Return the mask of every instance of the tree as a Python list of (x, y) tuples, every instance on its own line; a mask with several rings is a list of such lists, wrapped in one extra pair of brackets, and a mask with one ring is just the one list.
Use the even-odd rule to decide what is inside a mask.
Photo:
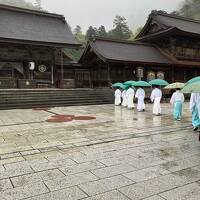
[(107, 37), (107, 33), (105, 27), (103, 25), (99, 27), (97, 31), (98, 36), (101, 37)]
[(32, 9), (39, 9), (31, 3), (26, 1), (27, 0), (0, 0), (0, 4), (10, 5), (13, 6), (25, 8)]
[(77, 25), (73, 32), (75, 36), (80, 42), (85, 43), (86, 42), (85, 37), (85, 36), (82, 31), (82, 29), (80, 25)]
[(98, 35), (97, 30), (95, 27), (90, 26), (87, 31), (86, 33), (86, 37), (87, 39), (91, 39)]
[(36, 0), (36, 4), (35, 2), (36, 7), (40, 10), (42, 10), (41, 4), (41, 0)]
[(129, 28), (127, 24), (127, 22), (125, 18), (121, 16), (117, 15), (114, 20), (113, 22), (114, 30), (113, 28), (110, 32), (109, 30), (109, 36), (114, 39), (129, 39), (131, 37), (132, 33), (132, 32)]
[(200, 0), (185, 0), (177, 11), (172, 12), (172, 14), (174, 14), (182, 16), (189, 18), (196, 19), (200, 19)]
[(141, 26), (142, 27), (138, 27), (132, 35), (133, 36), (129, 39), (131, 40), (135, 40), (135, 37), (142, 31), (143, 27)]

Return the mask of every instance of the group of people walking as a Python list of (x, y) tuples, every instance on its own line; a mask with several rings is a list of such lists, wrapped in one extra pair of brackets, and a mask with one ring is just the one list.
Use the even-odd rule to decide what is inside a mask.
[[(119, 88), (116, 89), (115, 94), (115, 104), (116, 106), (120, 106), (120, 105), (129, 109), (131, 109), (135, 108), (134, 101), (134, 99), (137, 99), (137, 108), (138, 112), (146, 111), (145, 110), (145, 90), (141, 87), (140, 87), (135, 91), (130, 85), (127, 90), (125, 89), (124, 88), (122, 92)], [(170, 102), (173, 106), (173, 116), (175, 120), (181, 120), (182, 112), (182, 107), (185, 99), (183, 93), (180, 92), (180, 89), (176, 89), (176, 92), (174, 92), (171, 98)], [(151, 94), (150, 98), (153, 103), (153, 114), (156, 115), (160, 115), (161, 113), (161, 104), (160, 104), (162, 97), (162, 92), (159, 86), (154, 86), (152, 91)], [(194, 100), (194, 96), (193, 94), (193, 98)]]
[[(138, 112), (142, 112), (145, 111), (145, 90), (141, 87), (139, 87), (136, 91), (131, 87), (133, 86), (129, 86), (129, 87), (127, 90), (125, 89), (124, 88), (122, 92), (118, 87), (115, 91), (115, 105), (118, 106), (122, 105), (120, 106), (126, 107), (129, 109), (134, 109), (135, 107), (134, 103), (134, 99), (137, 99), (137, 108)], [(159, 86), (154, 86), (154, 88), (152, 91), (150, 98), (153, 103), (154, 103), (153, 110), (153, 114), (156, 115), (160, 115), (161, 113), (161, 107), (160, 103), (162, 96), (162, 92), (160, 88), (159, 90)]]
[[(145, 90), (141, 87), (140, 87), (135, 91), (130, 85), (128, 89), (124, 89), (121, 91), (118, 87), (115, 91), (115, 105), (118, 106), (122, 105), (120, 106), (126, 107), (129, 109), (135, 109), (134, 100), (135, 98), (137, 101), (137, 108), (138, 112), (142, 112), (145, 111)], [(200, 129), (200, 93), (193, 93), (191, 94), (190, 103), (190, 109), (192, 113), (192, 124), (194, 128), (194, 132)], [(176, 120), (180, 121), (182, 116), (182, 112), (183, 104), (185, 100), (184, 94), (182, 93), (181, 92), (179, 88), (177, 88), (175, 92), (173, 94), (170, 100), (171, 105), (172, 103), (173, 109), (173, 116), (174, 120)], [(150, 98), (153, 103), (153, 114), (157, 116), (161, 114), (161, 104), (160, 104), (162, 97), (162, 92), (159, 86), (158, 86), (154, 85), (152, 90)]]

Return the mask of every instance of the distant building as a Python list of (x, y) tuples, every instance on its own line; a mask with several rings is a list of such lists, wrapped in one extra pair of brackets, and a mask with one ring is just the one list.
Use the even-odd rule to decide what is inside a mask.
[(74, 87), (73, 82), (64, 81), (65, 71), (64, 64), (71, 67), (75, 65), (79, 65), (78, 63), (74, 63), (63, 51), (64, 48), (79, 48), (81, 45), (74, 37), (63, 15), (61, 15), (26, 9), (3, 5), (0, 5), (0, 25), (1, 29), (0, 34), (0, 88), (27, 88), (50, 87)]
[(84, 66), (88, 66), (90, 73), (91, 85), (94, 87), (103, 87), (108, 86), (110, 82), (123, 82), (129, 80), (150, 80), (156, 78), (166, 79), (170, 82), (177, 81), (185, 82), (191, 78), (200, 74), (200, 21), (193, 20), (177, 16), (172, 15), (157, 11), (153, 11), (150, 15), (142, 31), (138, 35), (135, 42), (121, 41), (102, 38), (97, 38), (92, 41), (89, 41), (85, 50), (79, 62)]

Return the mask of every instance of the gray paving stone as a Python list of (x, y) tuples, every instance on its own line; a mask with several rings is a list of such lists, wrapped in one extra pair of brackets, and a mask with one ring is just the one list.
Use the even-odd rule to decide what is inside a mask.
[(70, 187), (81, 184), (81, 183), (85, 183), (93, 181), (98, 179), (97, 177), (90, 172), (82, 172), (84, 173), (75, 174), (66, 176), (62, 178), (58, 178), (51, 180), (44, 181), (48, 188), (52, 191), (61, 189), (65, 188)]
[(137, 169), (127, 164), (120, 164), (122, 165), (117, 165), (103, 168), (95, 170), (92, 170), (92, 173), (96, 175), (96, 176), (100, 178), (104, 178), (113, 176), (122, 174), (123, 173), (134, 171)]
[(41, 181), (54, 179), (56, 178), (60, 178), (64, 177), (64, 174), (57, 169), (52, 169), (54, 170), (50, 170), (34, 173), (33, 173), (25, 175), (12, 178), (11, 179), (12, 182), (15, 188), (16, 187), (23, 186), (29, 184)]
[(135, 182), (139, 182), (154, 178), (164, 175), (169, 174), (170, 172), (164, 169), (159, 166), (155, 166), (153, 167), (147, 168), (140, 170), (135, 171), (128, 173), (124, 174), (124, 176), (134, 181)]
[(162, 164), (162, 167), (169, 171), (173, 172), (188, 168), (195, 166), (199, 164), (199, 162), (200, 161), (196, 160), (182, 159), (184, 160), (173, 161)]
[(167, 200), (199, 200), (200, 198), (200, 184), (196, 183), (194, 183), (181, 187), (177, 188), (173, 190), (171, 190), (167, 192), (160, 194), (160, 196)]
[(0, 156), (2, 158), (0, 159), (5, 159), (17, 157), (21, 157), (21, 154), (18, 152), (16, 153), (4, 154)]
[(151, 196), (156, 195), (160, 193), (183, 185), (189, 183), (189, 182), (186, 178), (177, 176), (177, 175), (176, 175), (171, 174), (167, 175), (152, 179), (142, 182), (130, 186), (124, 187), (119, 189), (120, 191), (121, 192), (127, 196), (132, 199), (137, 200), (143, 199)]
[(129, 155), (125, 155), (116, 157), (110, 158), (102, 159), (98, 160), (105, 165), (107, 166), (120, 165), (118, 164), (128, 163), (130, 162), (131, 164), (131, 160), (134, 159), (136, 159)]
[(91, 197), (84, 199), (85, 200), (129, 200), (128, 198), (119, 192), (115, 190), (113, 191), (107, 192), (102, 194)]
[(88, 162), (86, 163), (78, 164), (67, 167), (59, 168), (63, 173), (67, 175), (79, 173), (87, 171), (96, 169), (105, 167), (104, 165), (99, 162)]
[(0, 192), (8, 189), (13, 188), (11, 183), (9, 179), (2, 179), (4, 180), (0, 180)]
[(33, 171), (30, 167), (26, 167), (26, 166), (24, 167), (11, 169), (7, 170), (7, 169), (1, 173), (0, 174), (0, 179), (4, 179), (9, 178), (16, 176), (25, 175), (23, 174), (33, 173)]
[(72, 166), (73, 165), (77, 163), (75, 162), (70, 159), (60, 159), (62, 160), (57, 160), (48, 162), (42, 163), (41, 164), (36, 162), (37, 163), (32, 164), (31, 167), (36, 171), (40, 171), (52, 169), (62, 167)]
[(49, 191), (45, 185), (41, 182), (37, 182), (39, 183), (23, 186), (25, 187), (19, 187), (10, 189), (0, 192), (0, 196), (2, 200), (20, 200), (26, 198), (32, 197), (38, 195), (49, 192)]
[(147, 198), (143, 199), (145, 200), (166, 200), (161, 197), (157, 195)]
[(62, 190), (56, 191), (41, 195), (26, 199), (29, 200), (76, 200), (81, 199), (87, 197), (87, 195), (78, 188), (77, 187), (74, 187), (65, 189)]
[(134, 183), (130, 180), (120, 175), (118, 176), (116, 176), (99, 180), (79, 185), (80, 188), (84, 191), (90, 196), (96, 195), (102, 193), (112, 190), (128, 185), (132, 184)]
[(20, 152), (22, 156), (23, 154), (23, 156), (30, 155), (40, 153), (40, 151), (36, 149), (34, 150), (26, 151)]

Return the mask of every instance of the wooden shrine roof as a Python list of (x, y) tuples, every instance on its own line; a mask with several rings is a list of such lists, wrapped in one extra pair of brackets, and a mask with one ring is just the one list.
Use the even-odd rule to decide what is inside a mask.
[(63, 15), (54, 14), (40, 11), (26, 9), (9, 6), (0, 4), (0, 25), (1, 29), (0, 34), (0, 42), (10, 42), (28, 44), (37, 44), (51, 46), (79, 46), (81, 45), (74, 37)]
[[(148, 19), (142, 31), (138, 34), (136, 38), (139, 40), (139, 39), (149, 35), (148, 30), (152, 24), (156, 23), (157, 24), (162, 28), (161, 32), (162, 34), (163, 30), (169, 30), (169, 31), (173, 29), (181, 31), (186, 33), (190, 33), (200, 35), (200, 21), (198, 20), (189, 19), (184, 17), (178, 16), (172, 14), (168, 14), (164, 12), (160, 11), (152, 11), (152, 13), (150, 14)], [(159, 36), (159, 31), (157, 33)]]
[(162, 64), (172, 64), (172, 62), (161, 53), (160, 52), (157, 48), (152, 45), (145, 43), (140, 43), (124, 41), (111, 40), (109, 39), (97, 38), (94, 40), (89, 42), (80, 60), (82, 63), (85, 58), (86, 54), (92, 51), (100, 58), (105, 61), (116, 61), (131, 62), (152, 63), (157, 64), (155, 63)]

